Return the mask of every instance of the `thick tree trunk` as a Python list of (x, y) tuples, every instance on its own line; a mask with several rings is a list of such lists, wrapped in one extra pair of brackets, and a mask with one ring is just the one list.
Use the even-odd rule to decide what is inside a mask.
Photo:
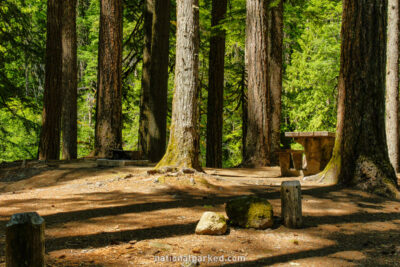
[(47, 30), (46, 53), (45, 79), (44, 102), (42, 117), (42, 129), (40, 138), (39, 153), (39, 159), (44, 160), (55, 160), (59, 159), (60, 153), (60, 136), (62, 93), (61, 87), (62, 81), (62, 43), (61, 39), (62, 29), (62, 17), (63, 13), (62, 6), (62, 1), (58, 0), (48, 0), (47, 5)]
[(63, 1), (63, 19), (62, 42), (63, 53), (62, 60), (62, 73), (63, 71), (62, 78), (63, 100), (62, 111), (62, 150), (64, 159), (77, 159), (77, 45), (76, 22), (76, 0)]
[(268, 68), (269, 78), (268, 76), (271, 99), (271, 107), (270, 111), (271, 117), (271, 132), (270, 136), (271, 140), (270, 143), (271, 145), (270, 150), (271, 164), (276, 165), (278, 164), (278, 155), (277, 153), (280, 149), (280, 138), (281, 116), (281, 104), (282, 86), (283, 42), (283, 0), (279, 0), (276, 6), (270, 7), (268, 11), (268, 42), (267, 40), (268, 48)]
[(398, 118), (399, 92), (399, 0), (388, 0), (388, 36), (387, 51), (386, 96), (386, 131), (389, 156), (391, 162), (396, 171), (399, 172), (399, 123)]
[[(209, 83), (208, 96), (207, 119), (206, 167), (222, 167), (222, 142), (223, 120), (223, 102), (224, 80), (224, 69), (225, 47), (225, 31), (223, 30), (214, 28), (210, 43), (209, 66)], [(214, 27), (218, 26), (225, 17), (227, 9), (227, 0), (212, 0), (212, 17), (211, 26)]]
[(160, 160), (165, 153), (166, 141), (167, 96), (168, 92), (168, 69), (170, 10), (170, 0), (147, 0), (145, 14), (145, 42), (143, 62), (142, 91), (140, 114), (139, 145), (141, 150), (146, 157), (155, 162)]
[(198, 118), (198, 98), (199, 82), (198, 78), (199, 62), (198, 54), (199, 52), (199, 9), (198, 0), (177, 0), (177, 29), (175, 79), (175, 90), (173, 100), (172, 114), (170, 132), (170, 137), (166, 154), (156, 167), (169, 166), (180, 168), (192, 168), (197, 170), (201, 170), (199, 159), (199, 141)]
[(337, 134), (332, 159), (323, 172), (313, 177), (323, 182), (338, 182), (350, 186), (355, 186), (364, 190), (384, 196), (400, 198), (396, 176), (388, 156), (385, 131), (385, 88), (387, 5), (387, 0), (345, 0), (343, 6), (341, 57), (341, 67), (339, 79), (339, 97)]
[(122, 149), (122, 108), (121, 99), (122, 77), (122, 41), (123, 37), (122, 32), (122, 0), (101, 0), (100, 29), (98, 65), (98, 79), (97, 102), (96, 116), (95, 139), (95, 146), (96, 156), (103, 157), (108, 157), (112, 149)]
[(270, 122), (271, 120), (269, 111), (270, 109), (270, 94), (268, 81), (267, 40), (267, 1), (259, 0), (247, 0), (246, 43), (246, 63), (248, 78), (248, 106), (247, 133), (243, 162), (245, 166), (264, 166), (270, 164), (270, 144), (271, 140), (270, 135), (271, 127)]

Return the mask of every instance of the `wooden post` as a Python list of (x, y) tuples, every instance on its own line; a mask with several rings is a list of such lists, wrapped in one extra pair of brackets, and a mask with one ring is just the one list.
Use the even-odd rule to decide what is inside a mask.
[(6, 226), (6, 267), (44, 267), (45, 265), (44, 257), (45, 251), (44, 228), (44, 219), (35, 212), (31, 212), (27, 213), (18, 213), (13, 215)]
[(302, 225), (302, 215), (301, 192), (301, 185), (299, 181), (286, 181), (281, 183), (281, 215), (285, 226), (289, 228), (300, 228)]

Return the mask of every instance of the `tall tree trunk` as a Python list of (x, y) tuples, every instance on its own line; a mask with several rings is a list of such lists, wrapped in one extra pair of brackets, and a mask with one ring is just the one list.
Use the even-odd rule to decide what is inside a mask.
[(123, 12), (122, 5), (122, 0), (101, 0), (100, 29), (98, 64), (98, 79), (97, 102), (96, 116), (95, 139), (95, 146), (96, 156), (103, 157), (108, 157), (112, 149), (122, 149), (122, 105), (121, 101), (122, 79), (122, 42), (123, 38), (122, 25), (122, 16)]
[(276, 152), (280, 150), (280, 138), (281, 116), (281, 104), (282, 86), (283, 42), (283, 0), (280, 0), (275, 6), (269, 7), (268, 12), (268, 42), (267, 40), (268, 48), (268, 71), (269, 75), (268, 77), (271, 96), (271, 107), (270, 111), (271, 117), (271, 132), (270, 136), (271, 140), (270, 142), (271, 146), (270, 148), (271, 164), (278, 165), (278, 158)]
[(63, 19), (62, 42), (63, 53), (62, 60), (62, 88), (63, 92), (62, 117), (62, 150), (64, 159), (77, 159), (77, 44), (76, 21), (76, 0), (70, 0), (68, 1), (63, 1)]
[[(222, 142), (223, 120), (223, 102), (224, 80), (224, 69), (225, 47), (225, 38), (226, 34), (224, 30), (214, 28), (210, 42), (209, 67), (209, 83), (208, 96), (207, 119), (206, 167), (222, 167)], [(227, 9), (227, 0), (212, 0), (212, 16), (211, 27), (217, 27), (225, 17)]]
[(179, 168), (192, 168), (197, 170), (201, 170), (199, 158), (198, 106), (197, 102), (198, 98), (199, 84), (198, 74), (199, 70), (199, 9), (198, 0), (177, 0), (177, 30), (176, 51), (175, 84), (170, 131), (170, 137), (166, 154), (156, 167), (171, 166)]
[(267, 43), (267, 6), (268, 1), (260, 0), (247, 0), (246, 39), (246, 64), (248, 76), (248, 109), (247, 132), (245, 150), (243, 161), (245, 166), (264, 166), (270, 164), (270, 144), (271, 140), (270, 135), (271, 127), (270, 122), (271, 120), (269, 111), (270, 107), (270, 96), (268, 80)]
[(155, 162), (160, 160), (165, 153), (166, 141), (167, 96), (168, 92), (168, 77), (169, 43), (170, 11), (170, 0), (147, 0), (145, 18), (145, 41), (142, 86), (140, 129), (140, 149), (150, 160)]
[(150, 93), (151, 71), (151, 51), (152, 29), (152, 25), (154, 9), (153, 0), (146, 0), (144, 6), (144, 36), (143, 59), (142, 71), (141, 92), (140, 108), (139, 131), (139, 150), (143, 153), (146, 158), (149, 158), (150, 150), (150, 137), (149, 128), (150, 121), (152, 114), (150, 106)]
[(395, 172), (389, 160), (385, 132), (385, 85), (386, 51), (387, 0), (345, 0), (343, 4), (342, 38), (341, 51), (341, 66), (339, 80), (339, 93), (337, 134), (332, 159), (323, 172), (312, 177), (324, 182), (338, 182), (350, 186), (355, 186), (364, 190), (388, 197), (400, 198)]
[(62, 1), (58, 0), (47, 0), (47, 30), (46, 53), (45, 78), (44, 103), (42, 118), (42, 129), (40, 138), (39, 153), (39, 159), (44, 160), (50, 160), (59, 159), (60, 153), (60, 135), (61, 115), (62, 93), (61, 87), (62, 81), (62, 43), (61, 39), (62, 29), (62, 17), (63, 13), (62, 6)]
[(399, 103), (399, 33), (399, 0), (388, 0), (388, 32), (387, 57), (386, 90), (386, 131), (388, 146), (389, 157), (392, 164), (396, 171), (399, 172), (399, 123), (398, 119)]

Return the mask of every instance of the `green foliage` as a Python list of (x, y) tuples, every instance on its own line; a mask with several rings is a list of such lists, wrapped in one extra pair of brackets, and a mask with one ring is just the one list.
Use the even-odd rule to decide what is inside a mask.
[[(339, 65), (341, 8), (341, 0), (286, 0), (284, 6), (284, 76), (282, 126), (282, 131), (294, 130), (298, 131), (325, 130), (334, 131), (336, 122), (337, 88)], [(0, 5), (0, 162), (36, 157), (41, 122), (42, 102), (44, 82), (44, 60), (46, 33), (46, 0), (1, 0)], [(200, 108), (201, 154), (205, 163), (205, 142), (207, 118), (207, 105), (209, 38), (220, 30), (226, 30), (226, 38), (223, 144), (223, 167), (238, 166), (242, 160), (242, 130), (243, 104), (246, 99), (245, 44), (246, 0), (229, 0), (227, 15), (221, 26), (211, 28), (211, 0), (200, 0), (200, 79), (201, 91), (199, 100)], [(80, 0), (77, 8), (78, 54), (78, 153), (80, 157), (87, 155), (94, 149), (94, 135), (97, 80), (97, 59), (100, 9), (98, 0)], [(123, 116), (124, 122), (123, 135), (124, 149), (137, 150), (143, 42), (143, 0), (124, 1), (123, 98)], [(176, 13), (176, 1), (172, 1), (170, 45), (169, 107), (171, 107), (174, 84)], [(168, 126), (170, 122), (171, 108), (169, 108)], [(277, 5), (278, 1), (271, 1), (271, 6)]]
[(302, 18), (303, 23), (301, 28), (294, 29), (290, 27), (293, 23), (293, 17), (291, 12), (296, 13), (300, 11), (298, 7), (294, 7), (290, 5), (285, 6), (287, 13), (284, 24), (288, 26), (285, 30), (291, 38), (285, 40), (286, 46), (291, 46), (292, 50), (290, 56), (290, 61), (286, 68), (286, 74), (284, 78), (284, 88), (283, 97), (284, 129), (299, 131), (311, 131), (324, 130), (335, 131), (336, 124), (337, 90), (340, 61), (340, 30), (341, 2), (334, 0), (312, 0), (304, 4), (299, 17)]

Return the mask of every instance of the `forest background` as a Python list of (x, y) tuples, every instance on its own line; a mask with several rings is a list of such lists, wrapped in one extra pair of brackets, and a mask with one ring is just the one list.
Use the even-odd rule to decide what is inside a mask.
[[(281, 132), (290, 131), (312, 131), (321, 130), (336, 131), (337, 89), (340, 62), (340, 33), (342, 9), (342, 0), (285, 0), (284, 5), (284, 33), (282, 115)], [(46, 30), (46, 0), (6, 0), (0, 2), (0, 162), (36, 158), (41, 128), (41, 116), (43, 104)], [(242, 116), (246, 101), (245, 42), (246, 0), (229, 0), (227, 15), (222, 25), (227, 32), (225, 66), (223, 147), (223, 167), (232, 167), (242, 163)], [(98, 0), (78, 0), (77, 11), (78, 55), (78, 157), (87, 156), (94, 148), (94, 137), (99, 29), (99, 17), (100, 9)], [(143, 41), (143, 22), (144, 0), (124, 0), (123, 84), (123, 147), (127, 150), (138, 150), (139, 106), (141, 92)], [(205, 163), (207, 108), (208, 65), (209, 45), (210, 38), (215, 30), (211, 28), (211, 0), (200, 0), (200, 106), (201, 156)], [(168, 121), (171, 114), (172, 93), (174, 88), (175, 40), (176, 22), (176, 3), (172, 0), (171, 19), (169, 81), (169, 100)]]

